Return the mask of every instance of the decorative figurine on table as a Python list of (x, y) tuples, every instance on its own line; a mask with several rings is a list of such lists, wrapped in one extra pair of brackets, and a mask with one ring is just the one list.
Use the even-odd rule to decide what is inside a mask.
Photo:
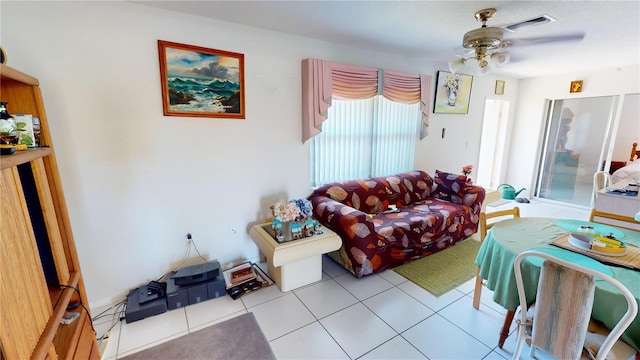
[(271, 225), (274, 236), (279, 242), (301, 239), (305, 237), (316, 235), (319, 224), (313, 217), (313, 207), (310, 201), (306, 199), (297, 199), (291, 200), (287, 203), (278, 202), (271, 208), (274, 218)]

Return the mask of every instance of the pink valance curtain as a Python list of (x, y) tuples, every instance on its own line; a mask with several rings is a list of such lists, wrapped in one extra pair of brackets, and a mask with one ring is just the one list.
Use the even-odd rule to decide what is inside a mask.
[(424, 75), (420, 74), (416, 75), (387, 70), (384, 70), (383, 83), (382, 87), (383, 91), (383, 96), (392, 101), (406, 103), (415, 103), (419, 101), (422, 119), (420, 139), (422, 139), (428, 135), (428, 120), (431, 85), (431, 76)]
[(431, 86), (431, 76), (404, 73), (366, 67), (343, 64), (314, 59), (306, 59), (302, 61), (303, 109), (303, 143), (321, 132), (322, 124), (327, 118), (327, 111), (331, 104), (332, 96), (344, 99), (364, 99), (380, 94), (393, 101), (407, 103), (421, 102), (422, 122), (421, 139), (427, 136), (429, 107), (429, 98)]
[(331, 71), (331, 87), (332, 93), (336, 98), (347, 99), (364, 99), (374, 97), (378, 92), (378, 69), (366, 67), (334, 63), (330, 63)]

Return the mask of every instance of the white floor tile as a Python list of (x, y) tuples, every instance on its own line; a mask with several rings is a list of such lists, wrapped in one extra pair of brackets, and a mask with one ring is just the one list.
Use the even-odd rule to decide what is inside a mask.
[(475, 282), (476, 280), (475, 275), (472, 279), (455, 288), (459, 291), (466, 294), (471, 294), (473, 297), (473, 292), (475, 289)]
[(282, 292), (275, 283), (265, 288), (262, 288), (258, 291), (254, 291), (250, 293), (244, 295), (235, 301), (241, 301), (247, 309), (249, 309), (257, 305), (261, 304), (279, 297), (285, 296), (289, 292)]
[(512, 358), (510, 357), (506, 357), (494, 350), (482, 360), (508, 360)]
[(477, 311), (468, 300), (469, 299), (465, 297), (453, 303), (438, 313), (440, 315), (475, 338), (490, 348), (496, 347), (498, 343), (500, 331), (504, 320), (504, 315), (499, 313), (488, 307), (482, 307)]
[(409, 281), (409, 280), (404, 277), (391, 269), (379, 273), (379, 276), (390, 282), (391, 284), (396, 285)]
[(372, 349), (387, 341), (397, 335), (395, 331), (381, 320), (372, 312), (363, 305), (359, 303), (346, 309), (320, 320), (320, 322), (323, 326), (352, 359), (358, 358)]
[(284, 296), (274, 299), (251, 308), (249, 311), (254, 313), (257, 321), (264, 333), (266, 338), (270, 341), (307, 325), (315, 321), (315, 317), (293, 293), (289, 293)]
[(270, 342), (271, 347), (274, 353), (279, 360), (292, 359), (349, 359), (347, 355), (320, 324), (317, 322), (313, 323)]
[(348, 291), (360, 300), (363, 300), (380, 293), (392, 287), (392, 284), (377, 274), (368, 275), (361, 278), (357, 278), (351, 274), (349, 273), (333, 278)]
[(392, 288), (363, 301), (363, 304), (375, 313), (379, 317), (389, 325), (397, 332), (400, 333), (421, 321), (434, 314), (434, 312), (423, 304), (418, 301), (404, 292), (396, 288)]
[(217, 320), (239, 312), (247, 312), (242, 302), (238, 300), (233, 300), (229, 295), (217, 298), (184, 307), (186, 313), (189, 329), (192, 331), (197, 328), (201, 328), (205, 325), (208, 326), (213, 324)]
[(490, 353), (492, 349), (483, 344), (465, 332), (449, 322), (437, 313), (402, 334), (402, 336), (417, 348), (430, 359), (462, 359), (466, 360), (481, 359)]
[(358, 302), (358, 300), (334, 280), (330, 280), (302, 288), (294, 291), (298, 297), (314, 315), (318, 319), (323, 318)]
[(434, 296), (426, 290), (409, 281), (396, 286), (400, 289), (416, 299), (434, 311), (438, 311), (447, 306), (454, 301), (458, 300), (460, 298), (466, 295), (455, 289), (448, 292), (439, 297)]
[(120, 334), (120, 338), (118, 348), (118, 357), (124, 356), (130, 353), (137, 352), (163, 342), (179, 337), (188, 333), (188, 327), (184, 308), (180, 308), (130, 323), (123, 323)]
[[(514, 332), (510, 334), (510, 335), (505, 342), (503, 349), (496, 348), (495, 352), (504, 357), (508, 359), (511, 359), (516, 346), (517, 334)], [(525, 342), (522, 349), (519, 359), (524, 360), (528, 360), (532, 358), (529, 356), (531, 347)], [(536, 351), (536, 358), (539, 360), (550, 360), (555, 359), (549, 355), (542, 351)]]
[(413, 346), (403, 338), (401, 336), (397, 336), (388, 341), (361, 357), (358, 359), (377, 360), (386, 360), (391, 359), (398, 360), (405, 359), (409, 360), (414, 359), (426, 359), (426, 357), (422, 354)]
[[(501, 305), (497, 303), (493, 300), (493, 296), (494, 292), (485, 286), (483, 286), (481, 290), (480, 303), (480, 310), (483, 307), (489, 307), (494, 310), (502, 314), (506, 314), (506, 310)], [(467, 295), (470, 299), (469, 302), (472, 306), (473, 300), (473, 292)]]

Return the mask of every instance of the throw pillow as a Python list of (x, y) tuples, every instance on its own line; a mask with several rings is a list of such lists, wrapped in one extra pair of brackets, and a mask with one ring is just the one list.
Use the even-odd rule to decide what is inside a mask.
[[(607, 360), (620, 360), (631, 359), (636, 351), (632, 347), (620, 340), (617, 340), (610, 352), (606, 357)], [(606, 336), (604, 335), (591, 332), (587, 332), (585, 340), (584, 347), (594, 358), (598, 351), (600, 347), (606, 338)]]
[(436, 170), (434, 181), (434, 196), (439, 199), (459, 204), (462, 204), (462, 199), (467, 179), (465, 175), (461, 175), (444, 172)]

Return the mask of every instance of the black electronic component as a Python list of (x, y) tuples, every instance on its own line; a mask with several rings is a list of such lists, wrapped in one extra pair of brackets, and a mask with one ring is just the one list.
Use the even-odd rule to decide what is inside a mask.
[(144, 303), (139, 303), (139, 298), (140, 288), (137, 288), (130, 291), (127, 297), (125, 315), (126, 322), (129, 323), (144, 319), (144, 318), (163, 313), (167, 311), (167, 303), (164, 295)]
[(221, 275), (220, 266), (219, 262), (207, 262), (207, 263), (190, 266), (179, 269), (173, 276), (176, 285), (186, 285), (193, 284), (209, 280), (212, 280)]
[(160, 298), (165, 296), (165, 288), (166, 284), (155, 281), (151, 281), (149, 284), (142, 286), (138, 289), (138, 300), (140, 304), (146, 303), (146, 302)]

